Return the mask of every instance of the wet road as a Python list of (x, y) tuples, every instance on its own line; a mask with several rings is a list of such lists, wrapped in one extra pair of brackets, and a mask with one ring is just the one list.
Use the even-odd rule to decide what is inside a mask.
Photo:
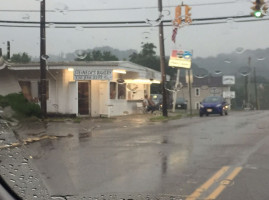
[(114, 195), (134, 199), (142, 199), (148, 195), (161, 199), (184, 199), (191, 200), (200, 199), (249, 200), (269, 200), (269, 194), (268, 188), (269, 180), (269, 111), (254, 111), (252, 112), (234, 112), (227, 116), (212, 116), (208, 117), (176, 120), (160, 123), (147, 123), (136, 120), (132, 124), (129, 120), (125, 126), (123, 122), (116, 122), (102, 125), (98, 125), (94, 128), (88, 127), (82, 134), (80, 125), (59, 123), (55, 131), (73, 135), (74, 136), (55, 140), (44, 140), (27, 145), (28, 152), (32, 155), (32, 161), (39, 171), (51, 195), (75, 195), (80, 199), (84, 197), (98, 197), (105, 199), (112, 199)]

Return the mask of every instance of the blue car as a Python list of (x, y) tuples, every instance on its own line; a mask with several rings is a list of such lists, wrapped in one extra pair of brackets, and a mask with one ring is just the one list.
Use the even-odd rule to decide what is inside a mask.
[(228, 110), (229, 106), (223, 97), (219, 96), (208, 96), (210, 97), (206, 97), (200, 104), (200, 111), (199, 113), (201, 118), (204, 115), (208, 116), (210, 114), (220, 114), (221, 116), (225, 114), (226, 115), (228, 115)]

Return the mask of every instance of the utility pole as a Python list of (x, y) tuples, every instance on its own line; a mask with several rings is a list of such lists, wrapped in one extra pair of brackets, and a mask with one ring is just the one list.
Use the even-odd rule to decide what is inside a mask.
[(245, 107), (248, 107), (248, 75), (246, 75), (245, 78)]
[(7, 60), (10, 60), (10, 41), (7, 41)]
[[(248, 89), (249, 75), (246, 75), (245, 78), (245, 107), (247, 107), (248, 109), (249, 105), (249, 94)], [(251, 63), (251, 58), (249, 55), (248, 60), (248, 67), (250, 67)]]
[[(163, 22), (161, 21), (159, 25), (159, 35), (160, 53), (160, 58), (161, 68), (162, 80), (161, 85), (163, 100), (163, 116), (167, 117), (168, 116), (167, 107), (167, 96), (165, 86), (166, 79), (165, 66), (165, 55), (164, 46), (163, 29)], [(159, 13), (162, 13), (162, 0), (158, 0), (158, 5)]]
[(173, 107), (172, 112), (175, 112), (176, 101), (177, 97), (177, 92), (179, 81), (180, 73), (180, 69), (177, 69), (177, 75), (176, 79), (175, 88), (173, 94)]
[(45, 118), (47, 117), (47, 106), (46, 93), (47, 91), (46, 70), (46, 29), (45, 25), (46, 19), (45, 13), (46, 14), (45, 0), (42, 0), (40, 3), (40, 46), (40, 80), (41, 88), (41, 105), (42, 117)]
[(253, 75), (254, 77), (254, 84), (255, 98), (255, 104), (256, 110), (259, 110), (258, 95), (257, 87), (256, 74), (256, 67), (254, 67)]
[(189, 104), (190, 108), (189, 106), (190, 111), (190, 115), (192, 118), (192, 94), (191, 93), (192, 89), (191, 76), (191, 72), (190, 74), (191, 70), (192, 69), (188, 69), (188, 80), (189, 94)]

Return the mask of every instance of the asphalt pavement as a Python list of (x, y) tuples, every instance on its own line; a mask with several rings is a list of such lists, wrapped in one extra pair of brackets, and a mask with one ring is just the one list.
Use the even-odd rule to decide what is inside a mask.
[(227, 116), (192, 117), (162, 122), (150, 122), (148, 116), (127, 116), (114, 119), (88, 119), (76, 124), (71, 121), (47, 123), (42, 125), (38, 122), (34, 122), (27, 125), (21, 125), (16, 131), (22, 141), (27, 141), (24, 146), (48, 191), (51, 196), (70, 199), (169, 199), (194, 200), (198, 199), (247, 200), (268, 200), (269, 169), (269, 111), (248, 111), (244, 112), (232, 112)]

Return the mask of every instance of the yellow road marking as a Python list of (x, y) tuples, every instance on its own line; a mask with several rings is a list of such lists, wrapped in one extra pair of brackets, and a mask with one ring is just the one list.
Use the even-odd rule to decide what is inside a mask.
[(194, 200), (196, 199), (206, 190), (215, 182), (230, 168), (229, 166), (225, 166), (223, 167), (218, 171), (209, 179), (202, 185), (197, 189), (190, 195), (185, 199), (187, 200)]
[(205, 199), (209, 200), (213, 200), (216, 199), (227, 186), (228, 186), (227, 181), (229, 181), (229, 183), (239, 174), (242, 169), (242, 167), (236, 167), (228, 176), (226, 179), (226, 181), (220, 183), (220, 185)]

